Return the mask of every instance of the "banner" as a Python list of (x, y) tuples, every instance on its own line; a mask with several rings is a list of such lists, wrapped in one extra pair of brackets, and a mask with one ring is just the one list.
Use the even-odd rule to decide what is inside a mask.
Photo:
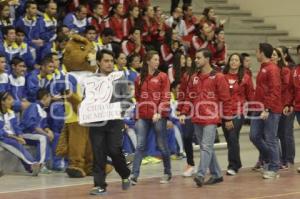
[(113, 85), (113, 81), (118, 79), (123, 76), (123, 72), (113, 72), (107, 76), (100, 76), (94, 75), (89, 77), (85, 79), (83, 84), (84, 90), (84, 99), (80, 105), (79, 110), (79, 124), (85, 124), (95, 122), (107, 121), (108, 120), (122, 119), (121, 114), (121, 103), (119, 102), (114, 103), (110, 103), (114, 90)]

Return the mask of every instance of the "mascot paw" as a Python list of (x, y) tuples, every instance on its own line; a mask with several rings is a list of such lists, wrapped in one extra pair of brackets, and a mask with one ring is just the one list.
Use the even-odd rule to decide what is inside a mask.
[(66, 169), (66, 172), (70, 178), (82, 178), (86, 176), (86, 174), (82, 169), (73, 167), (70, 167)]

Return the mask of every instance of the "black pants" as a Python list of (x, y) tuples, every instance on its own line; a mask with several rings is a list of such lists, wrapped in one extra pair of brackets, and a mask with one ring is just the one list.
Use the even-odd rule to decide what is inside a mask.
[(190, 119), (187, 119), (184, 125), (182, 125), (182, 129), (183, 133), (182, 135), (184, 147), (184, 149), (186, 153), (187, 160), (187, 164), (191, 166), (195, 166), (193, 155), (193, 147), (192, 142), (193, 144), (194, 127)]
[[(172, 16), (172, 13), (176, 7), (178, 7), (180, 0), (172, 0), (171, 3), (171, 9), (170, 12)], [(183, 4), (192, 4), (192, 0), (183, 0)]]
[(243, 116), (239, 117), (241, 118), (235, 117), (237, 118), (233, 119), (234, 128), (230, 130), (228, 130), (225, 128), (225, 124), (223, 120), (222, 125), (222, 127), (227, 144), (228, 152), (228, 160), (229, 164), (228, 165), (228, 169), (232, 169), (236, 171), (237, 172), (242, 166), (242, 165), (240, 157), (240, 148), (239, 139), (240, 131), (242, 127), (244, 120)]
[(125, 158), (122, 152), (123, 134), (124, 126), (124, 122), (121, 120), (114, 120), (110, 121), (104, 126), (90, 127), (90, 136), (93, 154), (93, 166), (94, 182), (94, 186), (97, 187), (105, 188), (107, 185), (105, 181), (106, 177), (105, 171), (105, 167), (107, 160), (107, 156), (110, 156), (112, 160), (112, 163), (116, 171), (121, 177), (122, 179), (126, 179), (130, 176), (130, 171), (127, 166)]

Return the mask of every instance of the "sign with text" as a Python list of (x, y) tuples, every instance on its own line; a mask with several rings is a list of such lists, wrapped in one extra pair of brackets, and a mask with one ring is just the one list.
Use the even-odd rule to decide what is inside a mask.
[(118, 79), (123, 76), (123, 72), (114, 72), (107, 76), (100, 76), (94, 75), (89, 77), (85, 79), (83, 85), (84, 89), (85, 97), (80, 105), (79, 110), (79, 124), (85, 124), (95, 122), (99, 122), (117, 119), (122, 119), (121, 114), (121, 103), (119, 102), (114, 103), (110, 103), (113, 93), (113, 81)]

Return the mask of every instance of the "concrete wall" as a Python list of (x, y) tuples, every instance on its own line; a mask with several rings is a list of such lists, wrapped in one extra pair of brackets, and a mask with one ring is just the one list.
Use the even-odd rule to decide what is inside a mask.
[(264, 17), (267, 24), (272, 24), (277, 25), (278, 29), (283, 30), (289, 31), (290, 36), (296, 37), (300, 37), (300, 0), (244, 0), (228, 0), (229, 3), (234, 3), (239, 4), (242, 10), (247, 10), (252, 12), (254, 16), (260, 17)]

